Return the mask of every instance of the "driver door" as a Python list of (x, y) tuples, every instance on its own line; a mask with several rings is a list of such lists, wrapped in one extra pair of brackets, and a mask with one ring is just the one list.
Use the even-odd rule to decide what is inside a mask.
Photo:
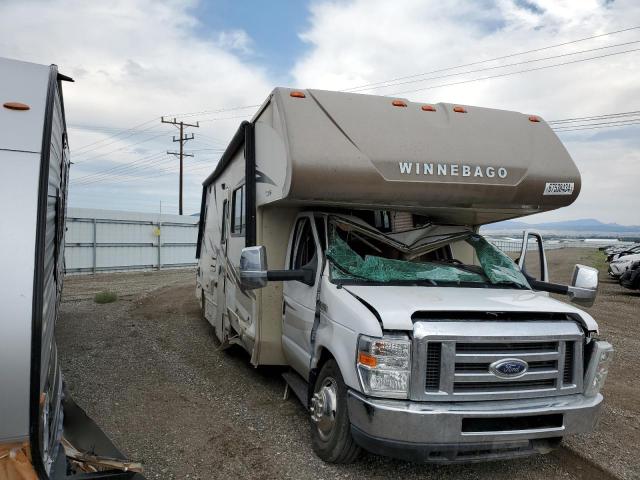
[(292, 234), (287, 261), (289, 269), (311, 268), (315, 273), (314, 285), (310, 286), (298, 281), (284, 281), (283, 290), (284, 303), (283, 308), (283, 337), (282, 341), (284, 352), (291, 366), (307, 379), (311, 354), (310, 337), (315, 317), (317, 294), (319, 284), (321, 251), (313, 215), (308, 213), (298, 217)]

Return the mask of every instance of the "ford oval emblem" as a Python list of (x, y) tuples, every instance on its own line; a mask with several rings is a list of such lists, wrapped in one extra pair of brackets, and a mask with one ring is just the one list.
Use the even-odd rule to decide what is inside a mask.
[(490, 372), (500, 378), (511, 379), (523, 376), (528, 371), (528, 362), (514, 358), (506, 358), (492, 363), (489, 368)]

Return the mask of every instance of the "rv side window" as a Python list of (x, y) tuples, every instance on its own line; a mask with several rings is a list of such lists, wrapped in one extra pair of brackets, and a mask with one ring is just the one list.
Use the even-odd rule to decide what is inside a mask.
[(234, 190), (232, 200), (232, 207), (233, 213), (231, 231), (232, 235), (237, 236), (243, 236), (245, 231), (245, 217), (244, 213), (245, 195), (245, 190), (244, 185)]
[(225, 243), (226, 241), (226, 228), (228, 212), (228, 201), (224, 199), (223, 203), (222, 212), (222, 217), (221, 238), (221, 243)]

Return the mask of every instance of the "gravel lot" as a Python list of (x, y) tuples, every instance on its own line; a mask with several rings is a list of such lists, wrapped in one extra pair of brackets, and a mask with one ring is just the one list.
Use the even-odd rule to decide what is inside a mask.
[[(606, 405), (598, 432), (569, 439), (565, 447), (551, 454), (518, 461), (456, 466), (418, 465), (365, 454), (355, 464), (343, 466), (328, 465), (316, 458), (311, 449), (306, 414), (296, 399), (282, 400), (284, 385), (278, 368), (253, 368), (241, 349), (219, 350), (208, 323), (201, 318), (195, 295), (194, 270), (154, 272), (67, 277), (57, 335), (66, 381), (75, 399), (132, 459), (144, 463), (147, 479), (204, 479), (219, 478), (256, 479), (289, 478), (295, 479), (478, 478), (504, 479), (583, 478), (640, 478), (640, 390), (635, 372), (640, 371), (638, 353), (640, 346), (640, 297), (603, 278), (598, 303), (589, 312), (601, 323), (601, 337), (612, 342), (618, 351), (606, 388)], [(601, 260), (596, 252), (585, 250), (565, 250), (548, 252), (552, 281), (568, 281), (573, 263), (593, 264)], [(95, 293), (107, 290), (118, 293), (118, 302), (99, 305), (92, 300)]]

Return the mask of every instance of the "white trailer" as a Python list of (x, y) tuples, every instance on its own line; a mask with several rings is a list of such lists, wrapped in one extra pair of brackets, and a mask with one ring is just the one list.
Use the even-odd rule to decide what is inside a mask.
[(198, 255), (197, 292), (205, 316), (223, 345), (239, 344), (250, 353), (253, 365), (290, 365), (285, 380), (309, 410), (314, 451), (328, 462), (348, 462), (356, 457), (361, 447), (377, 453), (419, 461), (454, 462), (516, 457), (551, 450), (565, 435), (593, 430), (602, 401), (600, 392), (613, 351), (608, 343), (597, 340), (598, 326), (588, 313), (550, 297), (549, 292), (565, 294), (575, 303), (592, 304), (597, 290), (598, 270), (576, 265), (571, 287), (550, 283), (540, 234), (525, 231), (524, 246), (532, 236), (539, 246), (538, 252), (523, 249), (517, 265), (478, 234), (480, 225), (564, 207), (576, 200), (581, 184), (578, 170), (554, 132), (537, 116), (470, 106), (414, 103), (403, 99), (325, 91), (276, 88), (251, 120), (241, 124), (213, 173), (203, 183)]
[[(0, 263), (3, 269), (0, 292), (0, 449), (0, 476), (9, 480), (32, 478), (47, 479), (76, 478), (119, 478), (144, 478), (136, 473), (137, 465), (129, 464), (111, 442), (74, 402), (65, 390), (54, 336), (63, 282), (65, 219), (68, 177), (70, 162), (61, 81), (73, 81), (60, 73), (55, 65), (48, 66), (0, 58), (0, 165), (3, 173), (0, 177)], [(88, 463), (98, 468), (102, 473), (85, 474), (80, 467)], [(110, 457), (104, 463), (100, 457)]]

